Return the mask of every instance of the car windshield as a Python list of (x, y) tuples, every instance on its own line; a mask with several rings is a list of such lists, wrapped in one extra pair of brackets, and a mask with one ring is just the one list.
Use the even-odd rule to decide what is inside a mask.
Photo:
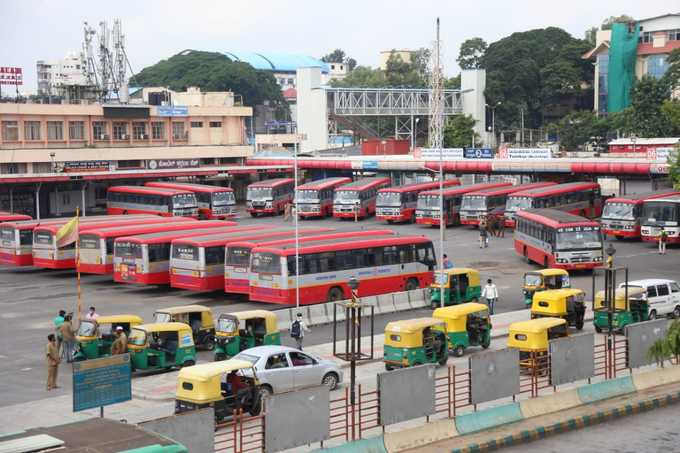
[(359, 201), (359, 197), (357, 191), (340, 190), (335, 192), (334, 198), (334, 202), (347, 203), (353, 203)]
[(599, 249), (602, 247), (602, 242), (601, 235), (599, 230), (577, 230), (575, 231), (559, 231), (557, 237), (556, 248), (561, 251), (568, 250)]
[(530, 273), (525, 275), (525, 280), (524, 284), (527, 286), (540, 286), (542, 281), (541, 275), (537, 274), (532, 274)]
[(154, 314), (154, 322), (156, 323), (160, 323), (171, 322), (171, 315), (167, 313), (157, 312), (155, 313)]
[(180, 194), (172, 196), (173, 208), (185, 208), (189, 207), (189, 208), (197, 206), (196, 198), (193, 193), (189, 193), (185, 194)]
[(142, 248), (140, 244), (126, 241), (122, 242), (116, 242), (114, 255), (120, 257), (134, 257), (140, 259), (142, 258)]
[(531, 208), (532, 199), (528, 197), (512, 197), (512, 196), (507, 199), (506, 205), (506, 209), (505, 207), (506, 212), (514, 212), (519, 210)]
[(381, 192), (378, 193), (376, 205), (379, 206), (401, 206), (401, 194), (397, 192)]
[(298, 190), (296, 196), (296, 200), (299, 202), (319, 202), (318, 190)]
[(463, 196), (462, 202), (461, 209), (466, 210), (482, 210), (486, 209), (486, 196)]
[(234, 358), (236, 360), (244, 360), (252, 364), (253, 366), (259, 359), (259, 357), (257, 356), (245, 353), (241, 353), (237, 354)]
[(77, 333), (78, 336), (94, 336), (96, 331), (96, 323), (90, 321), (82, 320), (81, 319), (80, 324)]
[(235, 204), (235, 200), (234, 193), (230, 191), (225, 191), (223, 192), (217, 192), (212, 194), (212, 202), (213, 206), (222, 206), (231, 205)]
[(643, 209), (643, 217), (646, 221), (653, 222), (678, 222), (678, 204), (666, 202), (645, 202)]
[(247, 190), (247, 200), (272, 200), (272, 189), (268, 187), (249, 187)]
[(237, 331), (238, 327), (238, 321), (233, 318), (219, 318), (217, 325), (217, 331), (227, 333), (233, 333)]
[(435, 280), (437, 284), (442, 285), (446, 285), (448, 282), (449, 274), (447, 273), (441, 272), (437, 272), (436, 275)]
[(635, 205), (628, 203), (606, 203), (603, 210), (602, 217), (610, 219), (619, 219), (634, 220), (634, 209)]
[(272, 253), (257, 253), (253, 256), (252, 263), (252, 272), (256, 273), (279, 274), (281, 273), (281, 261), (280, 256)]
[(246, 247), (229, 247), (227, 253), (225, 265), (244, 267), (248, 267), (250, 260), (250, 248)]
[(422, 196), (419, 196), (417, 202), (417, 209), (439, 209), (440, 201), (440, 196), (436, 195), (426, 195)]

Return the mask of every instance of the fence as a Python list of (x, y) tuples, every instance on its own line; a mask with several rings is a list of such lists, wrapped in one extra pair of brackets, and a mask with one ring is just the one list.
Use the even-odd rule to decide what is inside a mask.
[(264, 412), (256, 416), (247, 416), (242, 409), (233, 412), (231, 420), (216, 424), (215, 433), (215, 453), (236, 453), (259, 452), (264, 451), (264, 441), (265, 431)]

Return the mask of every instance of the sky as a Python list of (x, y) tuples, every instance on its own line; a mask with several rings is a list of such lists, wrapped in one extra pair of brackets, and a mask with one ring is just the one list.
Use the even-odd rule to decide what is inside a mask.
[(648, 2), (625, 0), (571, 0), (567, 2), (551, 0), (482, 0), (466, 2), (443, 0), (393, 1), (375, 0), (342, 0), (333, 2), (321, 0), (189, 0), (118, 0), (107, 2), (95, 0), (1, 0), (0, 5), (0, 66), (22, 66), (24, 74), (24, 92), (36, 92), (36, 60), (57, 60), (71, 51), (80, 51), (83, 39), (83, 21), (95, 26), (103, 20), (121, 19), (129, 59), (135, 72), (186, 49), (213, 51), (241, 51), (303, 54), (319, 57), (339, 47), (362, 65), (377, 66), (380, 50), (431, 48), (435, 35), (435, 19), (440, 16), (445, 71), (450, 77), (459, 71), (455, 60), (460, 46), (465, 39), (478, 36), (490, 43), (515, 32), (551, 26), (562, 28), (580, 39), (586, 30), (612, 15), (627, 14), (639, 19), (680, 11), (679, 0), (656, 0)]

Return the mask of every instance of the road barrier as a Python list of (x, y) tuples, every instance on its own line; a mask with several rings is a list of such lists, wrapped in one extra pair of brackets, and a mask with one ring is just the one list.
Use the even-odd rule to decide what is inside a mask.
[(457, 416), (455, 419), (456, 428), (459, 435), (469, 434), (502, 425), (522, 420), (524, 417), (521, 411), (519, 403), (516, 402)]

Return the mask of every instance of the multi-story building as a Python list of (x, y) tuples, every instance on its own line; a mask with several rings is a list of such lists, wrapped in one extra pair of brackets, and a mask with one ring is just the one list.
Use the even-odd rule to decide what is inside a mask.
[(381, 51), (379, 55), (379, 69), (386, 71), (387, 63), (391, 56), (398, 57), (405, 63), (411, 63), (413, 57), (414, 51), (410, 50), (394, 50)]
[(38, 86), (37, 94), (40, 96), (58, 96), (67, 97), (75, 91), (79, 90), (87, 85), (87, 80), (85, 74), (85, 64), (80, 54), (74, 53), (69, 53), (65, 58), (52, 61), (45, 61), (41, 60), (37, 61), (37, 74)]

